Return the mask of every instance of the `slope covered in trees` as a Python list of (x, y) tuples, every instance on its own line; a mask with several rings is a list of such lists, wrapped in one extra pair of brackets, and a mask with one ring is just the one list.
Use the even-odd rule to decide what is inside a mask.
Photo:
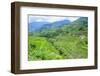
[(40, 31), (29, 32), (28, 43), (28, 59), (31, 60), (47, 60), (64, 59), (74, 59), (87, 58), (88, 54), (88, 48), (87, 50), (88, 46), (87, 36), (88, 26), (88, 18), (86, 17), (81, 17), (75, 21), (68, 24), (64, 24), (61, 26), (54, 25), (54, 26), (58, 26), (54, 28), (52, 23), (51, 25), (52, 27), (44, 27), (39, 30)]

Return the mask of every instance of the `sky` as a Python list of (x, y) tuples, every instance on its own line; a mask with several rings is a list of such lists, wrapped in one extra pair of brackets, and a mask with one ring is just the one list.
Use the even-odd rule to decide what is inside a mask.
[(59, 17), (55, 16), (57, 17), (53, 16), (35, 16), (31, 15), (30, 17), (29, 15), (29, 23), (36, 22), (47, 22), (52, 23), (57, 21), (66, 20), (70, 20), (72, 23), (75, 19), (76, 20), (80, 17)]

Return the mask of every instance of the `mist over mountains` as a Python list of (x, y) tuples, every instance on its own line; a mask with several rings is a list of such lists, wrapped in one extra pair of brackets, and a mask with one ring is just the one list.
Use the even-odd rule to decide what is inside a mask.
[(34, 32), (42, 29), (51, 28), (56, 28), (61, 26), (66, 25), (71, 23), (71, 21), (66, 19), (66, 20), (57, 21), (53, 22), (44, 22), (46, 21), (40, 22), (33, 22), (28, 24), (28, 32)]

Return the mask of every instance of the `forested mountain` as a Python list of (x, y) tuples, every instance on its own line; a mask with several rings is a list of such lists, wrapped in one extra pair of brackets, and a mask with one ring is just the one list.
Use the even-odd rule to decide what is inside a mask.
[(31, 60), (45, 60), (62, 59), (74, 59), (87, 58), (88, 54), (88, 49), (87, 51), (88, 45), (87, 37), (88, 25), (88, 18), (86, 17), (80, 17), (80, 18), (73, 22), (68, 21), (64, 20), (62, 21), (56, 22), (49, 24), (45, 24), (39, 29), (41, 30), (35, 31), (31, 31), (31, 32), (29, 31), (28, 48), (29, 52), (28, 50), (28, 59)]
[(30, 32), (34, 32), (39, 31), (43, 29), (52, 28), (56, 28), (62, 26), (66, 24), (66, 25), (70, 23), (70, 21), (68, 20), (61, 20), (63, 21), (58, 21), (54, 22), (50, 23), (52, 22), (35, 22), (29, 23), (28, 31)]
[(29, 23), (28, 26), (28, 32), (33, 32), (39, 30), (44, 24), (48, 24), (48, 22), (31, 22), (33, 23)]

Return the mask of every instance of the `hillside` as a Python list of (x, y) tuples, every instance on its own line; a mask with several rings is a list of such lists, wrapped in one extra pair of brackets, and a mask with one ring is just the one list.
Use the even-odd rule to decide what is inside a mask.
[[(42, 29), (38, 31), (34, 32), (29, 32), (29, 36), (28, 45), (29, 46), (28, 53), (28, 59), (31, 60), (45, 60), (62, 59), (74, 59), (87, 58), (88, 54), (88, 49), (87, 51), (88, 45), (87, 36), (88, 22), (88, 18), (86, 17), (80, 17), (80, 18), (73, 22), (71, 22), (67, 24), (66, 23), (61, 25), (55, 25), (53, 28), (53, 24), (49, 25), (51, 24), (47, 25), (51, 27), (48, 28), (48, 27), (42, 27)], [(46, 24), (44, 25), (46, 26)]]
[(36, 32), (44, 29), (51, 28), (56, 28), (61, 26), (65, 24), (69, 24), (71, 22), (68, 20), (61, 20), (63, 21), (58, 21), (54, 22), (50, 23), (52, 22), (35, 22), (29, 23), (29, 26), (28, 31), (31, 32)]

